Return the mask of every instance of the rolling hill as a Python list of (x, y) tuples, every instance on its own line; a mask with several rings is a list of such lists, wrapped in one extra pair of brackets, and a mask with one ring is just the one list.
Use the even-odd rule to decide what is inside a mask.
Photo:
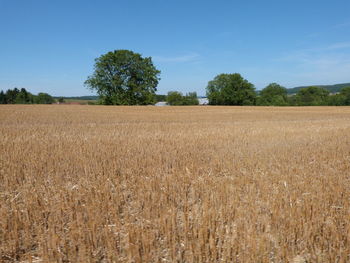
[(350, 87), (350, 83), (341, 83), (343, 84), (327, 85), (319, 85), (301, 86), (293, 88), (287, 89), (287, 93), (289, 94), (293, 94), (297, 93), (300, 89), (312, 86), (314, 86), (326, 89), (330, 91), (331, 93), (335, 93), (340, 91), (341, 89), (346, 87)]

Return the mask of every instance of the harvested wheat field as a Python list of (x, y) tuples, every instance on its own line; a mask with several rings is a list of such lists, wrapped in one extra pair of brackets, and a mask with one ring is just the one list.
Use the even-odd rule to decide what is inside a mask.
[(297, 108), (257, 107), (138, 107), (78, 106), (56, 105), (44, 106), (0, 106), (0, 262), (315, 262), (350, 262), (350, 107), (303, 107)]

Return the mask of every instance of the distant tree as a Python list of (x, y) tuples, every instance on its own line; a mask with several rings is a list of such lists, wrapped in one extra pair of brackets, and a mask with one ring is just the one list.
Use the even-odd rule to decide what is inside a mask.
[(156, 98), (156, 102), (166, 101), (167, 95), (160, 95), (156, 94), (155, 96)]
[(295, 95), (290, 95), (288, 96), (287, 97), (287, 104), (290, 106), (296, 106), (298, 105), (297, 100), (297, 96)]
[(0, 96), (0, 104), (7, 104), (6, 95), (5, 94), (1, 89)]
[(166, 100), (168, 104), (173, 106), (188, 105), (198, 105), (199, 103), (196, 92), (192, 92), (188, 93), (184, 96), (183, 95), (181, 92), (175, 91), (172, 91), (168, 92), (167, 98)]
[(16, 102), (17, 95), (18, 95), (20, 91), (16, 88), (12, 89), (14, 90), (9, 89), (8, 91), (7, 89), (6, 96), (6, 100), (8, 104), (15, 104)]
[(344, 105), (350, 105), (350, 87), (347, 87), (343, 88), (340, 92), (340, 96), (341, 94), (344, 98)]
[(254, 85), (250, 83), (246, 80), (238, 73), (232, 74), (221, 74), (217, 76), (211, 82), (210, 80), (206, 89), (209, 102), (209, 104), (214, 105), (255, 105), (256, 95)]
[(308, 88), (304, 88), (300, 89), (296, 95), (296, 100), (298, 105), (301, 106), (313, 106), (326, 105), (327, 103), (327, 99), (329, 95), (329, 91), (325, 89), (317, 87), (306, 87)]
[(199, 103), (198, 97), (196, 92), (190, 92), (186, 94), (183, 98), (183, 105), (198, 105)]
[(39, 93), (35, 98), (35, 103), (40, 104), (51, 104), (55, 102), (54, 98), (48, 94), (46, 93)]
[(34, 102), (34, 98), (32, 94), (26, 91), (26, 89), (22, 88), (21, 89), (17, 95), (16, 98), (15, 103), (18, 104), (30, 104)]
[(16, 88), (12, 89), (8, 89), (5, 94), (2, 90), (0, 93), (0, 104), (31, 104), (35, 103), (42, 104), (50, 104), (54, 102), (55, 101), (52, 96), (46, 93), (40, 93), (36, 96), (27, 91), (25, 88), (21, 88), (21, 90), (17, 89), (19, 88)]
[(59, 97), (58, 100), (59, 103), (64, 103), (65, 101), (63, 97)]
[(111, 105), (141, 105), (154, 104), (156, 88), (158, 84), (160, 71), (155, 68), (150, 57), (143, 58), (140, 54), (127, 50), (116, 50), (101, 56), (95, 60), (95, 72), (84, 82), (90, 89), (96, 91), (100, 97), (102, 104)]
[(183, 105), (183, 94), (181, 92), (175, 91), (169, 91), (167, 96), (166, 101), (169, 105), (176, 106)]
[(327, 98), (327, 105), (332, 106), (340, 106), (345, 105), (345, 103), (346, 97), (344, 95), (340, 94), (335, 94), (333, 95), (329, 95)]
[(272, 106), (283, 106), (288, 105), (287, 96), (287, 89), (283, 87), (276, 83), (271, 83), (260, 92), (260, 95), (257, 100), (257, 105)]

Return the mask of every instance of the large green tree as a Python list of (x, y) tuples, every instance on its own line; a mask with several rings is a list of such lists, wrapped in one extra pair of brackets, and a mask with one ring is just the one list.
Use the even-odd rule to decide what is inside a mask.
[(342, 105), (350, 105), (350, 87), (346, 87), (344, 88), (340, 91), (340, 95), (344, 98), (344, 104)]
[(16, 102), (16, 100), (17, 96), (20, 92), (18, 88), (13, 88), (15, 89), (10, 90), (12, 89), (7, 90), (6, 95), (5, 93), (6, 97), (6, 100), (8, 104), (15, 104)]
[(211, 82), (210, 80), (206, 89), (209, 104), (214, 105), (255, 105), (256, 95), (254, 85), (250, 83), (239, 74), (235, 73), (233, 74), (221, 74), (217, 76)]
[(268, 106), (284, 106), (288, 104), (287, 99), (287, 89), (276, 83), (271, 83), (260, 92), (260, 95), (257, 101), (258, 106), (259, 105)]
[(314, 87), (313, 86), (309, 87), (300, 89), (296, 95), (296, 97), (297, 105), (302, 106), (313, 106), (326, 105), (329, 94), (329, 91), (325, 89), (318, 87)]
[(156, 88), (158, 84), (160, 71), (153, 65), (151, 57), (143, 58), (140, 54), (127, 50), (115, 50), (101, 56), (95, 60), (94, 72), (84, 83), (92, 90), (97, 92), (100, 97), (101, 104), (112, 105), (141, 105), (154, 104)]
[(345, 103), (346, 97), (341, 94), (330, 94), (327, 99), (327, 105), (332, 106), (341, 106), (346, 105)]
[(34, 101), (34, 96), (24, 88), (21, 88), (20, 92), (17, 94), (15, 102), (17, 104), (32, 104)]

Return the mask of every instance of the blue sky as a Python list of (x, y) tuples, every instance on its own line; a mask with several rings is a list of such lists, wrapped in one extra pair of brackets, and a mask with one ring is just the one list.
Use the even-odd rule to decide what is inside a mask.
[(152, 57), (156, 67), (162, 71), (158, 90), (158, 94), (164, 94), (170, 90), (178, 90), (184, 92), (196, 91), (200, 95), (204, 95), (207, 82), (220, 73), (239, 73), (259, 89), (272, 82), (276, 82), (288, 88), (301, 85), (330, 84), (350, 82), (350, 1), (346, 0), (313, 0), (217, 1), (149, 0), (110, 1), (106, 0), (0, 0), (0, 90), (22, 86), (33, 93), (46, 92), (56, 96), (75, 96), (92, 94), (82, 83), (92, 72), (95, 58), (109, 51), (120, 49), (128, 49)]

